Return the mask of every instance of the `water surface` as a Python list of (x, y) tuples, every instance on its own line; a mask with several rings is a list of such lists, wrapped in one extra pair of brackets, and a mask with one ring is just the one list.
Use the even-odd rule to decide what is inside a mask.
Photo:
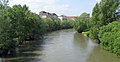
[[(69, 30), (62, 30), (49, 33), (45, 36), (43, 40), (37, 41), (35, 41), (31, 42), (20, 48), (19, 49), (19, 54), (17, 54), (17, 57), (11, 58), (4, 58), (0, 59), (0, 62), (120, 62), (120, 59), (115, 55), (111, 53), (100, 48), (99, 45), (93, 42), (89, 38), (84, 36), (81, 34), (77, 33), (73, 30), (71, 29), (67, 29)], [(42, 41), (44, 42), (41, 42)]]

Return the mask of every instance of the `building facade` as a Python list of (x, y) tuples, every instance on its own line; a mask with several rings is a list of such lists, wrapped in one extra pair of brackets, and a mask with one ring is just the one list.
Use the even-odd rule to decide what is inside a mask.
[(69, 16), (61, 15), (60, 17), (59, 15), (59, 19), (64, 20), (74, 20), (79, 17), (77, 16)]
[(58, 15), (54, 13), (44, 12), (46, 11), (43, 11), (39, 12), (39, 15), (43, 18), (49, 17), (58, 18)]

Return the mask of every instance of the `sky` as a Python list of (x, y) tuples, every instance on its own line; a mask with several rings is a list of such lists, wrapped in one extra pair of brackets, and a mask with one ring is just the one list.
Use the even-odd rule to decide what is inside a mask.
[(34, 12), (38, 14), (39, 14), (40, 11), (46, 11), (51, 13), (55, 13), (59, 15), (75, 16), (79, 16), (81, 13), (86, 12), (91, 14), (92, 12), (93, 7), (94, 7), (97, 2), (100, 2), (100, 0), (10, 0), (9, 2), (9, 6), (11, 6), (11, 7), (16, 4), (26, 5), (24, 4), (26, 4), (32, 12)]

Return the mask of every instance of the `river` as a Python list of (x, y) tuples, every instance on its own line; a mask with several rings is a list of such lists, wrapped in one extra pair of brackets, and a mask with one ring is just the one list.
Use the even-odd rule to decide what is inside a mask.
[(64, 30), (56, 31), (49, 33), (46, 35), (45, 35), (43, 40), (29, 42), (25, 45), (19, 48), (19, 53), (15, 55), (17, 55), (17, 57), (14, 57), (0, 58), (0, 62), (120, 62), (120, 58), (119, 58), (115, 55), (114, 54), (109, 52), (102, 49), (101, 49), (99, 45), (93, 42), (87, 37), (83, 36), (83, 35), (78, 33), (71, 29), (67, 29), (69, 30)]

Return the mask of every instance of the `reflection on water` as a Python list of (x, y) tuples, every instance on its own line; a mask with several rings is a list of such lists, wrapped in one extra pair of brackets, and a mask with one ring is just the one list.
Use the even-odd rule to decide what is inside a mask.
[(33, 61), (38, 62), (42, 59), (38, 58), (37, 57), (37, 56), (41, 56), (42, 54), (41, 52), (42, 50), (41, 42), (42, 44), (41, 40), (39, 41), (35, 42), (37, 41), (32, 41), (28, 43), (21, 47), (19, 47), (19, 54), (18, 52), (17, 57), (14, 57), (12, 58), (8, 56), (9, 57), (0, 59), (0, 62), (35, 62)]
[(79, 61), (83, 62), (87, 62), (87, 59), (89, 55), (92, 51), (94, 48), (94, 47), (96, 44), (92, 42), (89, 38), (86, 37), (81, 34), (77, 33), (75, 33), (74, 36), (74, 46), (77, 46), (75, 47), (77, 51), (78, 50), (79, 50), (78, 53), (79, 54), (81, 54), (80, 58), (79, 56), (80, 60)]
[(89, 56), (88, 60), (86, 61), (89, 62), (120, 62), (120, 58), (119, 58), (115, 55), (114, 54), (109, 52), (102, 49), (101, 50), (99, 46), (98, 46), (94, 47), (94, 48), (90, 55)]
[(90, 40), (90, 39), (86, 37), (81, 34), (77, 33), (75, 33), (75, 31), (71, 29), (67, 30), (63, 30), (52, 32), (46, 35), (44, 39), (43, 40), (42, 44), (41, 41), (34, 41), (29, 43), (21, 48), (19, 48), (19, 52), (20, 52), (17, 57), (12, 58), (8, 58), (0, 59), (0, 62), (119, 62), (120, 60), (117, 56), (113, 54), (101, 49), (98, 44), (96, 44)]

